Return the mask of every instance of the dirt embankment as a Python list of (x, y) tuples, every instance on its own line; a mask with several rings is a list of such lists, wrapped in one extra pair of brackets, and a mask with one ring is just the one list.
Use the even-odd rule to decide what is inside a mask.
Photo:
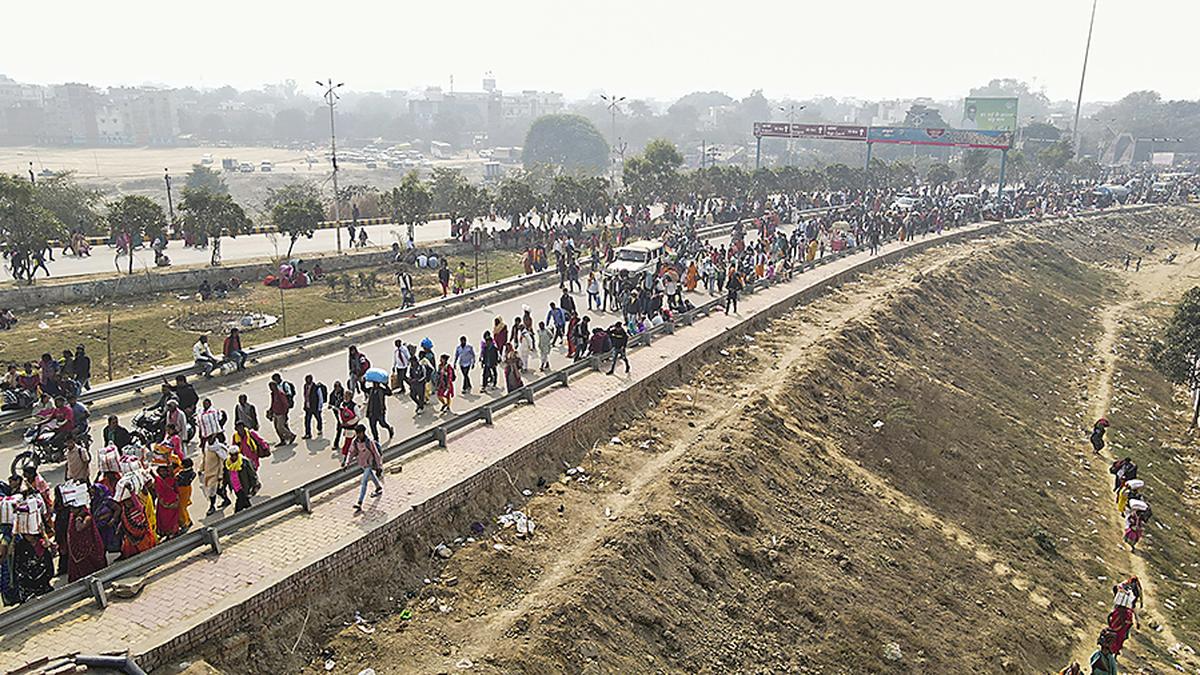
[[(326, 642), (305, 637), (287, 661), (304, 658), (313, 672), (356, 673), (369, 666), (381, 673), (442, 672), (1047, 672), (1061, 667), (1093, 641), (1105, 617), (1112, 581), (1131, 571), (1101, 514), (1111, 508), (1102, 473), (1086, 444), (1095, 343), (1103, 333), (1102, 313), (1124, 289), (1121, 279), (1062, 250), (1111, 267), (1126, 247), (1189, 240), (1195, 214), (1176, 209), (1173, 223), (1121, 236), (1121, 217), (1087, 235), (1063, 225), (1033, 241), (1025, 231), (930, 251), (872, 274), (770, 324), (765, 330), (696, 364), (693, 376), (579, 455), (582, 470), (552, 478), (521, 508), (539, 524), (530, 540), (494, 527), (454, 547), (450, 561), (419, 566), (430, 577), (416, 589), (355, 582), (338, 604), (364, 607), (362, 623), (341, 629)], [(1151, 628), (1132, 638), (1122, 664), (1165, 670), (1169, 645)], [(255, 655), (280, 657), (288, 645), (252, 644), (250, 662), (220, 663), (238, 671), (266, 667)]]

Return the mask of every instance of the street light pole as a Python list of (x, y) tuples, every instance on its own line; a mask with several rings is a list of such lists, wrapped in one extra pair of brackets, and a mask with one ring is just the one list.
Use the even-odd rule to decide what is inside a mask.
[(172, 185), (168, 167), (164, 169), (164, 177), (168, 202), (169, 221), (173, 232), (175, 228), (175, 215), (173, 207)]
[(1079, 123), (1083, 92), (1092, 37), (1097, 4), (1098, 0), (1093, 0), (1084, 57), (1081, 72), (1081, 76), (1074, 119), (1072, 144), (1075, 153), (1078, 154), (1080, 141), (1079, 130)]
[(805, 109), (805, 105), (797, 106), (793, 103), (786, 108), (780, 106), (779, 110), (788, 113), (788, 125), (787, 158), (787, 165), (791, 166), (793, 158), (793, 148), (794, 138), (792, 135), (792, 127), (794, 123), (795, 112)]
[(338, 167), (336, 155), (335, 106), (338, 97), (336, 90), (344, 85), (344, 83), (334, 84), (331, 77), (327, 82), (317, 81), (317, 85), (325, 88), (324, 97), (329, 107), (331, 136), (331, 160), (332, 166), (333, 198), (337, 252), (341, 254), (342, 248), (338, 184)]
[[(619, 104), (625, 100), (626, 96), (610, 96), (601, 94), (601, 98), (605, 101), (610, 112), (612, 147), (614, 155), (612, 163), (613, 179), (615, 183), (616, 169), (616, 165), (615, 156), (620, 145), (616, 132), (616, 114), (619, 108)], [(623, 148), (621, 152), (623, 160)]]

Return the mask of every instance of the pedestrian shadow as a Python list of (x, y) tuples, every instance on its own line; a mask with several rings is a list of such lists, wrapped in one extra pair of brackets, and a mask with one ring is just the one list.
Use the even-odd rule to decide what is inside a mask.
[(285, 462), (296, 456), (296, 450), (298, 443), (294, 441), (293, 443), (286, 445), (272, 445), (271, 464), (276, 464)]

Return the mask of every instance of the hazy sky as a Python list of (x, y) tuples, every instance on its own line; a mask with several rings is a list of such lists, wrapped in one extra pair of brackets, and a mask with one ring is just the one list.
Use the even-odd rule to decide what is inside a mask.
[[(200, 3), (141, 0), (34, 2), (5, 2), (6, 32), (0, 43), (0, 72), (21, 81), (44, 83), (79, 81), (102, 85), (155, 83), (252, 88), (290, 78), (315, 91), (314, 79), (332, 76), (356, 90), (402, 89), (454, 81), (457, 90), (478, 90), (483, 72), (493, 70), (501, 90), (550, 89), (577, 98), (599, 89), (635, 97), (669, 99), (694, 90), (719, 89), (739, 97), (758, 87), (770, 97), (825, 95), (877, 98), (924, 96), (953, 99), (991, 78), (1009, 76), (1033, 82), (1055, 99), (1075, 99), (1091, 0), (886, 0), (667, 1), (661, 0), (458, 0), (443, 2), (340, 0), (206, 0)], [(1085, 99), (1113, 100), (1135, 89), (1156, 89), (1168, 98), (1200, 98), (1195, 35), (1200, 28), (1200, 3), (1196, 0), (1100, 0)]]

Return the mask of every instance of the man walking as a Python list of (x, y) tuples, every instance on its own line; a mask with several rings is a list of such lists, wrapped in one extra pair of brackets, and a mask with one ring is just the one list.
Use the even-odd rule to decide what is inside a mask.
[(222, 425), (223, 421), (221, 412), (212, 407), (212, 402), (208, 397), (202, 400), (202, 409), (197, 419), (200, 448), (202, 451), (212, 442), (216, 435), (222, 433)]
[[(547, 317), (547, 321), (553, 328), (553, 334), (551, 342), (551, 346), (559, 342), (564, 336), (564, 332), (566, 324), (566, 315), (562, 308), (556, 306), (555, 302), (550, 302)], [(589, 295), (589, 310), (591, 307), (591, 299)]]
[(234, 409), (235, 424), (240, 423), (246, 427), (255, 431), (259, 430), (259, 422), (256, 408), (253, 404), (249, 402), (246, 394), (239, 394), (238, 401)]
[(312, 438), (312, 423), (315, 419), (318, 436), (323, 434), (323, 409), (328, 399), (327, 387), (322, 383), (316, 382), (311, 374), (306, 374), (303, 388), (303, 408), (305, 415), (304, 422), (305, 434), (303, 438), (307, 440)]
[(393, 366), (393, 375), (391, 379), (392, 389), (396, 394), (402, 394), (406, 391), (404, 385), (409, 363), (410, 355), (408, 346), (403, 343), (402, 339), (398, 339), (394, 341)]
[(496, 344), (490, 331), (484, 331), (480, 357), (483, 369), (481, 392), (486, 392), (489, 386), (495, 387), (497, 384), (497, 369), (500, 358), (499, 349)]
[(454, 363), (461, 370), (463, 377), (463, 381), (462, 392), (466, 393), (472, 391), (472, 386), (469, 373), (475, 364), (476, 356), (473, 346), (469, 344), (468, 340), (466, 336), (460, 336), (460, 342), (455, 351), (454, 358)]
[(738, 294), (743, 286), (741, 275), (737, 272), (736, 266), (731, 265), (728, 271), (727, 279), (725, 284), (727, 293), (724, 310), (726, 314), (730, 314), (730, 309), (732, 306), (732, 312), (737, 313), (737, 308)]
[(270, 398), (270, 406), (268, 410), (268, 417), (272, 422), (279, 439), (279, 445), (289, 445), (295, 442), (296, 436), (288, 426), (288, 415), (291, 405), (287, 395), (283, 390), (279, 382), (273, 379), (269, 382)]
[(380, 425), (389, 432), (389, 443), (394, 435), (394, 429), (386, 420), (387, 410), (386, 405), (387, 399), (391, 392), (386, 386), (380, 383), (374, 383), (367, 386), (367, 392), (366, 415), (370, 425), (372, 436), (377, 443), (379, 439), (378, 429)]
[(616, 322), (607, 330), (611, 346), (612, 360), (608, 374), (613, 375), (618, 359), (624, 362), (627, 376), (630, 372), (630, 366), (626, 354), (628, 343), (628, 335), (622, 322)]

